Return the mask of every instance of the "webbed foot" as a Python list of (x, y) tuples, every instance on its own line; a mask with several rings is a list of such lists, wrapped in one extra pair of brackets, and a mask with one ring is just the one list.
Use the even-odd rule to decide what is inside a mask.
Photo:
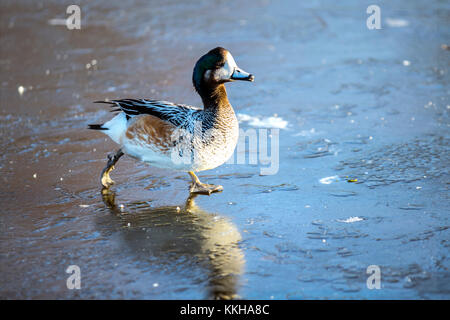
[(193, 194), (200, 194), (209, 195), (212, 193), (219, 192), (223, 191), (223, 187), (220, 185), (206, 184), (201, 182), (195, 174), (195, 173), (191, 171), (189, 172), (188, 172), (192, 179), (192, 182), (190, 188), (190, 193)]
[(102, 169), (101, 178), (101, 183), (103, 187), (104, 188), (108, 188), (115, 183), (110, 177), (109, 173), (115, 168), (115, 165), (120, 158), (120, 157), (124, 155), (124, 154), (120, 148), (115, 154), (109, 154), (108, 156), (108, 160), (107, 164), (103, 170)]
[(222, 192), (224, 188), (220, 185), (207, 184), (203, 183), (197, 183), (199, 182), (195, 183), (192, 183), (190, 189), (190, 193), (193, 194), (200, 194), (209, 195), (212, 193), (218, 192)]

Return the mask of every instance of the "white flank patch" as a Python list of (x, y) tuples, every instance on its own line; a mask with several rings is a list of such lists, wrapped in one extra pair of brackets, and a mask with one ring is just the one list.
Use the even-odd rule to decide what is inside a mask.
[(403, 19), (387, 18), (385, 20), (386, 24), (390, 27), (406, 27), (409, 25), (409, 21)]
[(127, 124), (126, 115), (124, 112), (120, 112), (120, 113), (109, 121), (104, 124), (103, 123), (103, 127), (109, 129), (102, 132), (106, 134), (112, 139), (112, 140), (119, 144), (121, 144), (121, 139), (122, 135), (126, 132), (127, 128)]
[(328, 184), (326, 185), (333, 183), (331, 182), (335, 182), (339, 180), (339, 178), (336, 174), (335, 176), (331, 176), (320, 179), (319, 182), (323, 184)]
[(248, 122), (249, 125), (254, 127), (267, 128), (275, 128), (284, 129), (288, 126), (288, 121), (284, 120), (280, 117), (261, 117), (255, 116), (255, 117), (245, 114), (239, 114), (237, 115), (239, 122)]
[(351, 223), (360, 221), (365, 220), (359, 217), (350, 217), (344, 220), (339, 220), (339, 219), (336, 221), (346, 223)]

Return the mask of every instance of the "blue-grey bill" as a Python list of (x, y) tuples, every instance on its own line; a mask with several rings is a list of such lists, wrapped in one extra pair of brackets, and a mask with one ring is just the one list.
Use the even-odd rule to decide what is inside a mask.
[(254, 81), (254, 76), (251, 74), (250, 74), (239, 68), (236, 68), (233, 73), (231, 77), (232, 80), (239, 80), (250, 81)]

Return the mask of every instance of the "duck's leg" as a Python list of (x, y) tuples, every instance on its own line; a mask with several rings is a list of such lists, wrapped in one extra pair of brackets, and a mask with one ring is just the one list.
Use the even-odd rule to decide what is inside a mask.
[(110, 178), (109, 174), (114, 168), (115, 165), (120, 158), (120, 157), (124, 155), (124, 154), (120, 148), (115, 154), (109, 154), (108, 156), (108, 160), (107, 164), (103, 170), (102, 169), (101, 178), (101, 183), (104, 188), (109, 188), (115, 182)]
[(190, 188), (190, 193), (193, 194), (201, 194), (210, 195), (211, 193), (223, 191), (223, 187), (221, 185), (217, 185), (207, 184), (200, 182), (200, 181), (193, 171), (188, 172), (192, 179), (192, 182)]

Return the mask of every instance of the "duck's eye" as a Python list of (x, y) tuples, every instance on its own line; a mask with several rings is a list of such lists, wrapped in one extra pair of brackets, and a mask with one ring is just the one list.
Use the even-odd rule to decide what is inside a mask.
[(217, 65), (217, 69), (224, 67), (225, 63), (226, 62), (223, 62)]

